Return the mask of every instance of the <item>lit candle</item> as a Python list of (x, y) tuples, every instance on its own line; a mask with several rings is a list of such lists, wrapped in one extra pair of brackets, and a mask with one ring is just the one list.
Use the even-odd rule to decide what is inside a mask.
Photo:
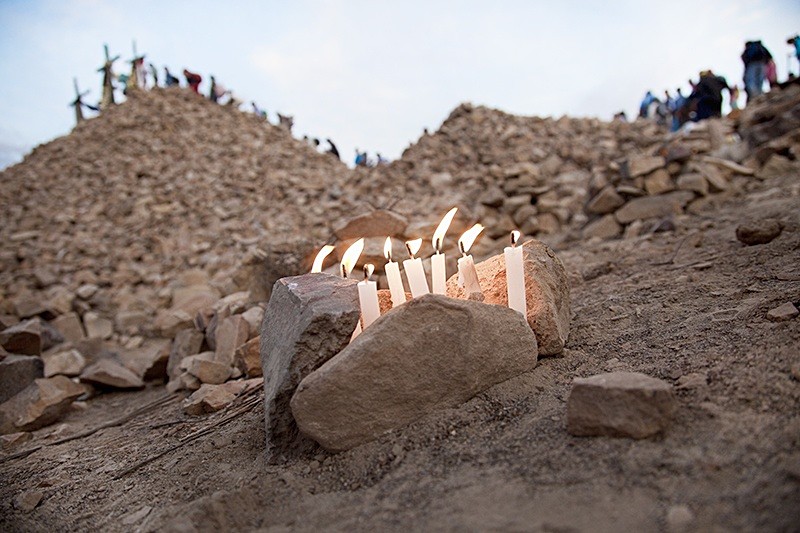
[(415, 258), (415, 254), (419, 251), (423, 240), (420, 238), (405, 243), (407, 250), (411, 258), (403, 261), (403, 265), (412, 295), (415, 298), (430, 293), (421, 258)]
[(373, 264), (367, 264), (363, 266), (365, 279), (358, 283), (358, 292), (362, 318), (363, 320), (363, 328), (365, 329), (380, 316), (380, 311), (377, 290), (377, 283), (369, 280), (374, 270)]
[(384, 255), (388, 261), (385, 266), (385, 271), (388, 281), (393, 308), (402, 305), (406, 300), (406, 295), (402, 280), (398, 263), (392, 260), (392, 244), (391, 237), (387, 237), (384, 248)]
[(464, 287), (469, 299), (473, 299), (481, 301), (484, 299), (475, 267), (472, 255), (467, 254), (474, 241), (484, 228), (481, 224), (476, 224), (464, 233), (459, 240), (459, 246), (462, 256), (458, 261), (459, 284)]
[[(362, 238), (352, 244), (344, 253), (340, 265), (340, 270), (342, 277), (347, 278), (355, 266), (364, 248), (364, 239)], [(358, 321), (351, 337), (351, 341), (357, 337), (362, 331), (360, 320)]]
[(441, 253), (443, 240), (450, 225), (458, 209), (453, 207), (443, 218), (434, 233), (432, 242), (435, 253), (431, 258), (431, 270), (432, 292), (435, 294), (446, 294), (446, 261), (445, 254)]
[(520, 237), (520, 231), (514, 230), (511, 234), (511, 247), (504, 247), (504, 256), (507, 284), (508, 306), (525, 316), (527, 315), (525, 283), (524, 274), (523, 251), (521, 247), (517, 249), (516, 245)]
[(312, 266), (311, 273), (321, 273), (324, 261), (327, 257), (336, 247), (329, 245), (324, 245), (321, 249), (316, 256)]

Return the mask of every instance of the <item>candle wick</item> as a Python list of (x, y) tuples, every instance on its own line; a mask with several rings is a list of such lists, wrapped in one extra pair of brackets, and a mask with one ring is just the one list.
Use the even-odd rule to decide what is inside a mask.
[(437, 255), (441, 254), (440, 253), (441, 243), (441, 239), (439, 238), (437, 238), (435, 244), (435, 250)]
[(459, 241), (459, 248), (461, 252), (463, 257), (466, 257), (466, 251), (464, 245), (462, 241)]
[(341, 269), (341, 273), (343, 278), (347, 278), (346, 269), (345, 265), (342, 263), (341, 265), (340, 263)]
[(405, 245), (407, 250), (409, 254), (411, 259), (414, 259), (414, 254), (411, 250), (411, 249), (407, 242)]

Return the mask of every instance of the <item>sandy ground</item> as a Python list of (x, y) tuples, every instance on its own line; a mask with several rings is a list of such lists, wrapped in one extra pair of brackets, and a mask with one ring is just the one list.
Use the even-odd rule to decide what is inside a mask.
[[(229, 410), (196, 419), (182, 414), (178, 397), (124, 423), (63, 444), (51, 443), (126, 414), (167, 394), (160, 385), (141, 392), (107, 394), (75, 408), (62, 423), (36, 432), (33, 439), (11, 451), (16, 452), (45, 445), (25, 458), (0, 457), (0, 531), (157, 531), (290, 530), (717, 531), (799, 531), (800, 523), (800, 318), (780, 323), (766, 320), (767, 311), (787, 301), (800, 303), (800, 183), (797, 174), (752, 184), (751, 191), (708, 214), (677, 218), (675, 231), (607, 243), (576, 244), (558, 252), (571, 274), (574, 319), (568, 347), (562, 357), (542, 359), (535, 370), (494, 387), (456, 409), (442, 411), (353, 450), (333, 456), (321, 450), (279, 466), (265, 464), (262, 404), (243, 398)], [(565, 430), (566, 403), (572, 379), (612, 370), (637, 370), (677, 385), (700, 373), (677, 393), (678, 407), (672, 427), (661, 437), (645, 440), (571, 437)], [(769, 244), (746, 247), (735, 239), (735, 228), (746, 218), (778, 217), (786, 226), (781, 235)], [(16, 510), (12, 501), (33, 491), (43, 492), (42, 502), (32, 511)], [(132, 466), (167, 451), (161, 456), (131, 471)], [(205, 428), (198, 438), (186, 438)]]

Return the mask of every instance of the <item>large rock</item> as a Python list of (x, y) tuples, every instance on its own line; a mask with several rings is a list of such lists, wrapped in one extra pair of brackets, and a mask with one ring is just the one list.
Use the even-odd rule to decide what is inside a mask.
[(0, 334), (0, 343), (8, 352), (27, 355), (39, 355), (44, 351), (64, 340), (63, 336), (54, 328), (39, 317), (35, 317), (5, 329)]
[(44, 364), (41, 358), (34, 356), (16, 355), (10, 354), (0, 361), (0, 403), (4, 402), (24, 389), (36, 379), (43, 377)]
[(351, 219), (344, 225), (334, 230), (336, 237), (340, 240), (357, 239), (363, 237), (384, 237), (388, 236), (399, 237), (403, 236), (407, 226), (408, 222), (406, 218), (393, 212), (385, 210), (376, 210), (369, 213), (357, 216)]
[(642, 220), (651, 218), (662, 217), (673, 214), (681, 214), (685, 205), (694, 198), (694, 193), (690, 191), (674, 191), (663, 195), (641, 197), (633, 199), (616, 211), (615, 216), (620, 223), (625, 224), (638, 220)]
[[(569, 283), (564, 266), (552, 250), (540, 241), (532, 240), (523, 244), (523, 250), (527, 308), (527, 321), (537, 336), (539, 355), (555, 355), (561, 353), (568, 338), (571, 317)], [(504, 256), (502, 254), (490, 258), (476, 265), (479, 281), (485, 297), (484, 303), (507, 306), (508, 302)], [(457, 282), (457, 274), (447, 281), (447, 294), (452, 297), (466, 299), (466, 294)]]
[(347, 346), (360, 316), (356, 281), (325, 274), (308, 274), (300, 276), (284, 278), (275, 283), (269, 303), (265, 311), (261, 332), (261, 360), (264, 379), (267, 452), (269, 458), (290, 451), (300, 452), (311, 447), (311, 443), (300, 436), (290, 410), (290, 399), (300, 381)]
[(81, 382), (88, 383), (103, 388), (130, 389), (136, 389), (141, 388), (145, 385), (140, 376), (139, 376), (118, 362), (111, 359), (103, 359), (91, 365), (84, 370), (79, 378)]
[(390, 429), (401, 427), (435, 410), (456, 407), (487, 388), (534, 368), (537, 362), (537, 339), (522, 316), (510, 308), (430, 294), (414, 299), (384, 315), (366, 329), (340, 353), (302, 381), (291, 401), (292, 412), (301, 431), (332, 452), (346, 450), (374, 439)]
[(613, 372), (574, 380), (567, 404), (567, 431), (573, 435), (580, 436), (602, 436), (639, 438), (645, 438), (664, 431), (668, 425), (675, 407), (675, 402), (671, 385), (661, 380), (637, 372)]
[(84, 387), (63, 376), (57, 376), (50, 378), (41, 378), (37, 379), (25, 389), (0, 406), (0, 435), (22, 431), (32, 431), (52, 423), (59, 419), (68, 409), (71, 403), (85, 392)]

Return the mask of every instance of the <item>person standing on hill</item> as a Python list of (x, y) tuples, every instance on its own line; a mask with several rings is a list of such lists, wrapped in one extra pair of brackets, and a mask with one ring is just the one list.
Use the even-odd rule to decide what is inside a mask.
[(180, 82), (179, 78), (175, 77), (168, 69), (165, 65), (164, 69), (165, 73), (165, 87), (179, 86)]
[(721, 117), (722, 98), (722, 90), (730, 90), (725, 78), (715, 75), (711, 70), (701, 71), (699, 79), (692, 96), (697, 100), (696, 121), (714, 117)]
[(738, 101), (740, 94), (740, 90), (738, 85), (734, 85), (730, 90), (729, 98), (730, 100), (730, 105), (733, 112), (739, 109)]
[(150, 72), (151, 75), (153, 79), (153, 88), (158, 87), (158, 73), (156, 68), (154, 64), (150, 63), (148, 65)]
[[(795, 50), (795, 56), (799, 64), (800, 64), (800, 35), (796, 35), (787, 39), (787, 44), (794, 46)], [(789, 72), (791, 75), (791, 68), (789, 68)]]
[(341, 157), (337, 147), (336, 146), (329, 137), (326, 140), (327, 144), (328, 142), (329, 148), (326, 152), (327, 153), (333, 155), (339, 160), (341, 160)]
[(199, 94), (199, 86), (202, 81), (202, 78), (199, 74), (188, 71), (188, 69), (184, 69), (183, 74), (187, 82), (187, 84), (191, 89), (195, 93)]
[(659, 100), (652, 94), (652, 92), (648, 90), (640, 104), (639, 115), (640, 118), (649, 118), (650, 106)]
[(747, 104), (753, 98), (763, 93), (763, 86), (767, 73), (767, 64), (772, 60), (772, 56), (760, 40), (746, 42), (744, 51), (741, 56), (744, 66), (744, 74), (743, 78), (745, 89), (747, 96)]

